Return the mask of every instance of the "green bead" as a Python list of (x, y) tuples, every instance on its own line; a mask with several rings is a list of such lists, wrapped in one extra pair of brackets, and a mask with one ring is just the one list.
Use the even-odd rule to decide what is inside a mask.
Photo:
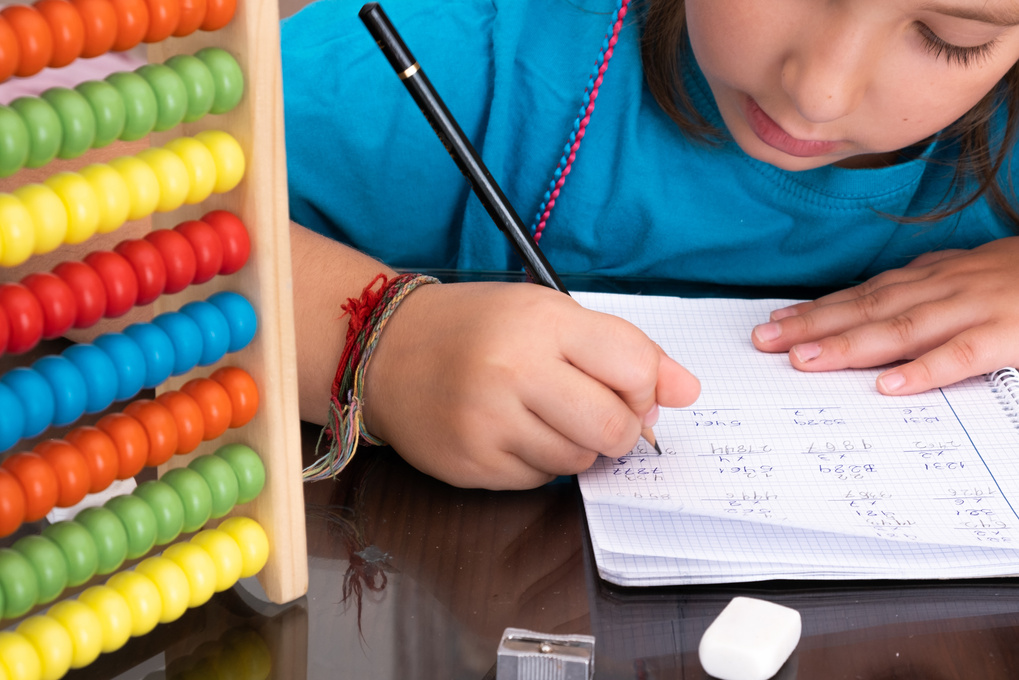
[(244, 94), (244, 77), (241, 69), (234, 57), (224, 50), (217, 47), (209, 47), (201, 50), (194, 55), (210, 69), (215, 85), (215, 94), (211, 113), (218, 114), (228, 112), (237, 106)]
[(187, 109), (182, 122), (193, 122), (200, 119), (211, 111), (213, 105), (216, 89), (212, 73), (203, 61), (191, 55), (181, 54), (170, 58), (164, 63), (171, 68), (181, 77), (187, 92)]
[(65, 159), (77, 158), (92, 148), (96, 135), (96, 123), (94, 114), (88, 100), (81, 94), (75, 90), (62, 87), (55, 87), (47, 90), (40, 95), (55, 109), (60, 120), (63, 135), (58, 157)]
[(98, 558), (97, 574), (107, 574), (117, 570), (123, 563), (127, 557), (128, 547), (128, 538), (124, 525), (114, 512), (104, 507), (91, 507), (83, 510), (75, 517), (75, 521), (81, 524), (89, 531), (96, 545)]
[(176, 491), (182, 502), (184, 509), (184, 525), (182, 531), (188, 533), (198, 530), (210, 519), (212, 511), (212, 495), (209, 486), (199, 473), (189, 468), (176, 468), (167, 472), (162, 476), (161, 480), (169, 485)]
[(68, 585), (68, 568), (67, 563), (59, 546), (51, 540), (43, 536), (37, 535), (27, 535), (15, 542), (12, 548), (22, 554), (31, 564), (37, 577), (38, 591), (37, 604), (46, 604), (57, 598)]
[(75, 88), (88, 102), (92, 109), (96, 124), (95, 139), (93, 143), (93, 148), (102, 148), (119, 139), (123, 132), (126, 122), (126, 108), (122, 97), (117, 89), (108, 82), (92, 80), (78, 84)]
[(157, 103), (157, 118), (154, 130), (158, 132), (168, 130), (181, 123), (187, 111), (188, 103), (188, 93), (183, 80), (172, 68), (162, 64), (147, 64), (138, 68), (136, 72), (146, 80), (154, 92)]
[(29, 155), (29, 134), (25, 122), (16, 111), (6, 106), (0, 106), (0, 177), (10, 176), (24, 167)]
[(36, 97), (19, 97), (8, 105), (20, 115), (28, 130), (29, 152), (25, 166), (31, 168), (41, 167), (54, 159), (62, 145), (62, 126), (57, 112), (46, 100)]
[(10, 548), (2, 548), (0, 552), (0, 587), (4, 594), (4, 609), (2, 613), (4, 618), (14, 618), (22, 616), (34, 607), (38, 601), (38, 581), (34, 570), (28, 559), (20, 553)]
[(52, 541), (60, 548), (66, 563), (68, 574), (68, 587), (75, 587), (89, 581), (97, 572), (99, 560), (96, 544), (90, 532), (81, 524), (75, 521), (62, 521), (44, 528), (41, 534)]
[(230, 512), (237, 503), (239, 494), (238, 481), (231, 466), (223, 459), (210, 454), (194, 458), (187, 466), (201, 475), (210, 489), (212, 501), (211, 518), (219, 518)]
[(255, 451), (246, 445), (238, 443), (224, 445), (216, 450), (214, 455), (226, 461), (232, 469), (238, 481), (238, 496), (237, 503), (241, 504), (249, 502), (258, 496), (264, 487), (266, 479), (266, 473), (263, 461)]
[(157, 531), (157, 520), (155, 514), (145, 501), (135, 495), (123, 495), (112, 498), (104, 504), (105, 508), (112, 511), (120, 520), (125, 529), (127, 537), (127, 559), (135, 559), (148, 553), (155, 546)]
[(155, 515), (157, 526), (155, 545), (164, 545), (171, 542), (179, 536), (183, 529), (185, 518), (184, 505), (176, 491), (168, 484), (159, 480), (150, 480), (139, 485), (132, 493), (146, 502)]
[(158, 114), (158, 106), (155, 93), (143, 77), (134, 72), (117, 72), (108, 76), (105, 80), (116, 88), (125, 106), (125, 126), (119, 138), (124, 141), (132, 141), (140, 139), (149, 134), (154, 129)]

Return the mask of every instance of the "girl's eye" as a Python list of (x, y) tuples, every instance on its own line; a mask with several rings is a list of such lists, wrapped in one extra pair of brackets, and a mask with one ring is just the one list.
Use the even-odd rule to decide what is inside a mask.
[(936, 34), (932, 29), (925, 24), (917, 22), (917, 27), (927, 52), (937, 58), (943, 57), (950, 66), (953, 62), (964, 67), (968, 67), (971, 63), (987, 57), (997, 43), (995, 39), (981, 45), (962, 47), (947, 42)]

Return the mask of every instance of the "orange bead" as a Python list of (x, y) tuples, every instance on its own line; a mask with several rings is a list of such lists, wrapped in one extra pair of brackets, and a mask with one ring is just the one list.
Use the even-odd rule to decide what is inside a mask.
[(116, 447), (118, 455), (118, 479), (126, 479), (134, 476), (144, 468), (148, 457), (148, 437), (145, 429), (139, 421), (123, 413), (114, 413), (105, 416), (97, 423), (97, 427), (110, 436)]
[(19, 62), (14, 74), (20, 77), (28, 77), (36, 74), (49, 64), (53, 54), (53, 37), (48, 22), (37, 10), (30, 6), (22, 5), (10, 5), (0, 11), (0, 15), (4, 16), (10, 24), (17, 37), (19, 49)]
[(119, 457), (116, 445), (109, 435), (93, 426), (76, 427), (63, 438), (71, 444), (81, 452), (89, 469), (91, 483), (88, 493), (97, 493), (106, 489), (116, 480), (119, 472)]
[(14, 31), (9, 22), (0, 15), (0, 82), (5, 81), (12, 76), (17, 68), (19, 59), (19, 48), (17, 36)]
[(16, 477), (6, 470), (0, 467), (0, 538), (7, 536), (17, 530), (25, 520), (26, 499), (22, 488)]
[(83, 58), (95, 57), (109, 52), (117, 38), (117, 17), (112, 4), (107, 0), (70, 0), (81, 15), (85, 31), (85, 39), (81, 54)]
[(70, 507), (80, 502), (87, 494), (91, 485), (91, 478), (88, 464), (83, 454), (74, 446), (65, 440), (57, 439), (50, 439), (39, 443), (33, 450), (50, 463), (57, 476), (59, 493), (56, 503), (56, 507)]
[(179, 0), (146, 0), (149, 11), (149, 26), (143, 41), (147, 43), (153, 43), (160, 42), (170, 37), (177, 28), (180, 20), (181, 9)]
[(176, 423), (177, 435), (177, 448), (176, 453), (180, 455), (190, 453), (202, 442), (205, 429), (202, 410), (194, 398), (185, 393), (177, 391), (169, 391), (158, 396), (156, 400), (170, 411)]
[(232, 404), (229, 394), (224, 387), (214, 380), (203, 378), (197, 378), (185, 383), (180, 390), (192, 397), (198, 404), (202, 411), (204, 427), (203, 439), (207, 441), (217, 438), (223, 434), (229, 426), (232, 419)]
[(226, 26), (234, 16), (236, 9), (237, 0), (207, 0), (207, 4), (205, 18), (200, 26), (201, 30), (206, 31), (215, 31)]
[(32, 5), (42, 15), (49, 25), (53, 40), (53, 52), (48, 66), (58, 68), (68, 65), (80, 56), (83, 48), (85, 39), (84, 26), (80, 13), (66, 0), (39, 0)]
[(149, 27), (149, 9), (145, 0), (110, 0), (116, 16), (116, 23), (117, 27), (116, 38), (111, 48), (114, 51), (125, 51), (131, 49), (141, 43)]
[(34, 452), (22, 452), (9, 456), (1, 465), (16, 478), (24, 493), (25, 501), (25, 521), (32, 522), (42, 519), (55, 505), (59, 496), (59, 483), (55, 472), (49, 462)]
[(157, 466), (163, 464), (173, 456), (177, 449), (178, 443), (178, 434), (175, 420), (171, 411), (157, 401), (146, 399), (140, 399), (131, 403), (124, 410), (125, 414), (134, 418), (145, 428), (149, 445), (146, 466)]
[(256, 413), (259, 405), (259, 395), (257, 386), (252, 376), (241, 368), (230, 366), (219, 368), (209, 377), (223, 386), (230, 396), (232, 411), (230, 428), (241, 427), (250, 421)]
[(207, 9), (207, 0), (180, 0), (180, 17), (178, 25), (173, 35), (177, 37), (184, 37), (198, 30), (205, 18)]

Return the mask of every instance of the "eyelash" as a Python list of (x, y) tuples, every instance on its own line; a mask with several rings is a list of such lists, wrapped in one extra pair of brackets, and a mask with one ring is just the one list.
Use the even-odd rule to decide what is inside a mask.
[(923, 23), (918, 23), (917, 26), (927, 52), (936, 58), (944, 57), (949, 66), (954, 62), (964, 67), (970, 66), (971, 62), (987, 57), (996, 44), (996, 39), (982, 45), (967, 47), (962, 47), (948, 43)]

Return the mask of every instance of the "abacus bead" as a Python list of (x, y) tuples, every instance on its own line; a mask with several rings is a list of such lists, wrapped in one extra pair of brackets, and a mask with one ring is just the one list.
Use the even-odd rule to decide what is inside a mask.
[(43, 184), (27, 184), (16, 189), (12, 194), (27, 208), (34, 226), (34, 254), (42, 254), (50, 252), (63, 244), (66, 237), (68, 225), (68, 214), (60, 197), (50, 188)]
[(268, 539), (264, 530), (259, 524), (250, 518), (237, 516), (225, 520), (218, 528), (231, 536), (238, 544), (242, 553), (243, 564), (241, 578), (246, 578), (255, 575), (264, 567), (268, 557), (269, 549)]
[(44, 615), (30, 617), (17, 626), (16, 632), (24, 636), (31, 643), (39, 657), (41, 664), (39, 680), (58, 680), (69, 670), (73, 651), (73, 643), (67, 630), (56, 620)]
[(130, 560), (139, 558), (149, 552), (155, 545), (157, 532), (157, 520), (152, 510), (144, 500), (133, 495), (122, 495), (111, 498), (103, 506), (114, 513), (124, 526), (127, 539), (127, 547), (126, 558)]
[(155, 126), (158, 113), (158, 106), (155, 94), (147, 81), (135, 72), (117, 72), (108, 76), (104, 79), (118, 90), (125, 105), (125, 124), (120, 139), (124, 141), (132, 141), (140, 139), (151, 133)]
[(222, 435), (229, 426), (232, 419), (232, 406), (229, 395), (223, 386), (207, 378), (197, 378), (187, 382), (181, 387), (181, 391), (192, 397), (202, 410), (204, 427), (203, 437), (207, 441), (214, 439)]
[(105, 81), (90, 80), (76, 85), (74, 89), (84, 96), (92, 109), (96, 124), (95, 139), (93, 143), (93, 148), (103, 148), (121, 137), (126, 123), (126, 107), (124, 101), (119, 92), (113, 85)]
[(90, 580), (96, 573), (99, 562), (98, 550), (94, 539), (86, 527), (77, 521), (62, 521), (44, 528), (41, 535), (50, 540), (60, 548), (67, 567), (68, 581), (68, 587), (76, 587)]
[(38, 584), (34, 569), (29, 561), (20, 553), (10, 548), (0, 548), (0, 588), (3, 592), (4, 608), (2, 618), (16, 618), (25, 614), (37, 604), (38, 592)]
[(84, 426), (75, 428), (65, 435), (65, 440), (79, 450), (83, 456), (88, 467), (90, 480), (89, 493), (98, 493), (108, 488), (117, 478), (119, 467), (119, 456), (115, 443), (109, 435), (93, 426)]
[(194, 458), (187, 466), (201, 475), (209, 487), (211, 494), (211, 518), (215, 519), (223, 516), (230, 512), (237, 503), (239, 491), (237, 478), (229, 464), (224, 459), (211, 455), (205, 455)]
[(5, 283), (0, 285), (0, 304), (6, 315), (10, 325), (10, 333), (7, 345), (7, 351), (15, 354), (22, 353), (32, 348), (38, 343), (42, 336), (44, 322), (42, 309), (37, 298), (29, 289), (18, 283)]
[(144, 387), (153, 388), (163, 383), (171, 374), (175, 362), (175, 358), (172, 342), (163, 330), (150, 323), (139, 323), (131, 325), (124, 329), (123, 333), (136, 342), (141, 349), (146, 361), (146, 375)]
[(83, 454), (74, 446), (65, 440), (57, 439), (51, 439), (38, 443), (32, 450), (46, 460), (54, 471), (58, 482), (58, 497), (55, 506), (64, 508), (71, 507), (82, 501), (88, 493), (91, 486), (91, 476), (88, 464)]
[[(26, 501), (24, 493), (20, 484), (14, 476), (8, 471), (0, 468), (0, 538), (10, 535), (20, 527), (24, 521)], [(2, 602), (0, 602), (0, 613), (3, 608)]]
[(24, 167), (35, 168), (45, 165), (55, 158), (60, 148), (62, 137), (62, 131), (58, 115), (51, 105), (43, 99), (36, 97), (21, 97), (10, 102), (9, 106), (19, 114), (25, 124), (28, 133), (29, 151)]
[(131, 309), (137, 301), (138, 289), (138, 281), (133, 269), (128, 261), (120, 255), (111, 251), (95, 251), (84, 257), (84, 262), (95, 270), (103, 283), (106, 294), (106, 308), (103, 316), (110, 318), (116, 318), (121, 316)]
[(152, 467), (162, 465), (175, 454), (177, 446), (177, 438), (176, 425), (172, 413), (163, 405), (153, 400), (141, 399), (133, 402), (125, 408), (124, 413), (129, 416), (135, 418), (145, 429), (149, 444), (146, 465)]
[(11, 548), (21, 554), (30, 564), (34, 572), (38, 588), (36, 600), (36, 604), (46, 604), (56, 599), (68, 585), (68, 570), (67, 565), (59, 546), (49, 539), (40, 535), (28, 535), (18, 539)]
[(74, 364), (65, 357), (52, 355), (42, 357), (32, 364), (32, 368), (41, 373), (48, 382), (54, 395), (55, 407), (53, 425), (66, 425), (75, 421), (84, 414), (88, 396), (88, 389), (84, 377)]
[(118, 471), (117, 478), (123, 480), (134, 476), (144, 468), (148, 455), (148, 439), (143, 426), (136, 420), (122, 413), (111, 413), (100, 419), (96, 426), (112, 439), (116, 447), (118, 455)]
[(19, 49), (17, 36), (9, 22), (0, 15), (0, 81), (7, 81), (13, 74), (18, 65), (19, 55)]
[(87, 666), (97, 659), (102, 650), (103, 637), (102, 624), (94, 610), (81, 602), (76, 600), (65, 600), (56, 604), (48, 610), (47, 615), (56, 621), (66, 629), (72, 642), (72, 653), (69, 667), (75, 669)]
[(0, 177), (8, 177), (22, 168), (27, 160), (29, 152), (29, 133), (24, 121), (16, 111), (6, 106), (0, 106)]
[(25, 205), (16, 197), (10, 194), (0, 194), (0, 266), (11, 267), (22, 263), (30, 257), (35, 247), (35, 227), (30, 213)]
[(246, 424), (253, 418), (257, 411), (259, 403), (259, 395), (257, 386), (251, 375), (242, 369), (232, 366), (225, 366), (215, 371), (210, 378), (224, 387), (229, 395), (231, 403), (231, 417), (230, 428), (237, 428)]
[(200, 27), (204, 31), (215, 31), (227, 25), (233, 17), (236, 9), (236, 0), (208, 0), (207, 4), (206, 15)]
[(59, 496), (59, 483), (55, 472), (48, 462), (34, 452), (24, 451), (8, 456), (2, 463), (3, 467), (15, 477), (21, 486), (25, 496), (25, 522), (32, 522), (40, 520), (54, 507)]
[(203, 344), (203, 335), (197, 323), (189, 316), (181, 312), (167, 312), (154, 318), (152, 322), (163, 330), (172, 341), (174, 348), (175, 362), (172, 371), (172, 375), (182, 375), (197, 366), (202, 354)]
[(214, 189), (215, 193), (222, 193), (235, 188), (243, 177), (245, 169), (245, 160), (243, 151), (237, 141), (227, 133), (216, 130), (205, 130), (194, 137), (207, 146), (215, 159), (217, 175), (216, 183)]
[(180, 311), (193, 319), (201, 330), (202, 340), (202, 352), (198, 363), (201, 367), (213, 364), (225, 355), (230, 344), (230, 328), (226, 318), (220, 309), (211, 303), (204, 301), (194, 301), (184, 305)]
[(237, 504), (248, 503), (259, 495), (264, 487), (266, 479), (266, 474), (264, 464), (256, 452), (248, 446), (238, 443), (231, 443), (223, 446), (216, 450), (215, 456), (224, 460), (232, 468), (238, 483), (238, 493)]
[(114, 250), (128, 261), (134, 271), (138, 287), (138, 291), (136, 304), (140, 306), (149, 304), (162, 295), (166, 284), (166, 268), (158, 249), (150, 242), (143, 239), (133, 239), (123, 241), (116, 246)]
[(214, 114), (226, 113), (236, 107), (242, 98), (244, 90), (244, 77), (241, 69), (235, 58), (224, 49), (217, 47), (208, 47), (196, 52), (194, 56), (203, 62), (208, 68), (212, 74), (215, 90), (214, 100), (210, 112)]
[(128, 220), (136, 220), (149, 216), (155, 211), (160, 199), (160, 191), (159, 180), (152, 168), (144, 162), (132, 156), (125, 156), (113, 160), (108, 164), (121, 175), (129, 189), (129, 203)]
[(128, 539), (126, 529), (116, 514), (112, 511), (103, 507), (90, 507), (84, 509), (77, 514), (74, 521), (84, 526), (91, 535), (96, 547), (98, 559), (97, 574), (103, 575), (114, 572), (122, 565), (126, 558), (128, 549)]
[(6, 315), (6, 313), (0, 306), (0, 355), (6, 351), (11, 331), (10, 323)]
[(188, 533), (198, 530), (210, 519), (212, 510), (212, 498), (210, 489), (202, 476), (190, 468), (176, 468), (168, 471), (162, 476), (161, 480), (173, 488), (180, 498), (184, 509), (184, 524), (181, 532)]
[(219, 274), (224, 275), (232, 274), (240, 270), (246, 262), (250, 254), (251, 244), (247, 229), (242, 221), (234, 214), (225, 210), (214, 210), (204, 215), (201, 220), (212, 227), (220, 239), (223, 251), (223, 259)]
[(157, 104), (157, 116), (154, 131), (159, 132), (169, 130), (182, 122), (187, 109), (187, 91), (183, 81), (175, 71), (166, 65), (153, 63), (141, 66), (135, 71), (146, 80), (154, 92)]
[(217, 173), (215, 161), (210, 150), (205, 145), (193, 138), (185, 137), (179, 137), (166, 144), (164, 148), (178, 155), (184, 163), (187, 170), (190, 184), (190, 189), (184, 203), (190, 205), (200, 203), (208, 198), (212, 193), (216, 183)]
[(169, 391), (158, 396), (157, 401), (165, 406), (173, 415), (177, 429), (178, 443), (176, 454), (180, 455), (192, 452), (203, 441), (204, 423), (201, 408), (191, 396), (179, 391)]
[(10, 5), (3, 9), (0, 13), (9, 23), (17, 35), (19, 47), (19, 60), (14, 75), (21, 77), (26, 77), (35, 75), (49, 64), (53, 53), (53, 37), (48, 24), (42, 15), (31, 6), (23, 5)]
[(37, 0), (33, 5), (48, 23), (53, 40), (53, 50), (48, 66), (55, 68), (60, 68), (66, 66), (76, 60), (81, 54), (84, 44), (84, 24), (80, 14), (67, 0)]
[(182, 205), (190, 190), (190, 183), (187, 168), (181, 158), (169, 150), (162, 148), (149, 148), (135, 155), (153, 169), (159, 182), (160, 197), (156, 207), (156, 212), (167, 212), (175, 210)]
[(66, 261), (54, 267), (53, 272), (67, 284), (74, 294), (76, 314), (74, 328), (88, 328), (95, 324), (104, 315), (106, 308), (106, 290), (101, 279), (96, 271), (85, 263), (78, 261)]
[(199, 531), (189, 542), (205, 550), (212, 558), (216, 566), (217, 575), (216, 592), (222, 592), (232, 587), (240, 577), (243, 565), (243, 557), (237, 543), (227, 534), (217, 529)]
[(42, 662), (32, 643), (22, 635), (16, 632), (0, 631), (0, 661), (6, 668), (11, 680), (40, 680), (42, 671)]
[(53, 87), (43, 92), (40, 96), (52, 105), (61, 122), (62, 136), (61, 146), (57, 154), (59, 158), (67, 159), (76, 158), (91, 148), (95, 139), (95, 118), (91, 107), (85, 97), (75, 90), (63, 87)]
[(162, 556), (179, 566), (187, 579), (190, 598), (187, 604), (189, 608), (199, 607), (209, 601), (214, 593), (217, 580), (216, 566), (211, 556), (199, 546), (188, 543), (179, 543), (171, 546), (164, 551)]
[(90, 58), (102, 55), (110, 51), (117, 37), (117, 17), (112, 5), (106, 0), (70, 0), (82, 17), (85, 32), (85, 38), (81, 54), (82, 58)]
[(180, 17), (177, 27), (172, 34), (176, 37), (184, 37), (198, 30), (205, 18), (206, 14), (207, 0), (181, 0), (179, 4), (180, 8)]
[(214, 228), (202, 221), (190, 220), (177, 225), (173, 230), (184, 236), (190, 245), (195, 255), (196, 267), (193, 283), (200, 284), (210, 280), (218, 274), (222, 266), (223, 252), (222, 244)]
[(180, 6), (178, 0), (146, 0), (149, 10), (149, 27), (143, 41), (147, 43), (160, 42), (171, 36), (178, 26), (180, 17)]
[(145, 356), (138, 344), (129, 337), (121, 333), (108, 333), (100, 336), (94, 340), (93, 344), (103, 350), (114, 362), (119, 387), (114, 401), (122, 401), (133, 397), (144, 387), (147, 367)]
[[(0, 382), (12, 391), (17, 397), (23, 413), (23, 426), (20, 435), (29, 438), (34, 437), (46, 430), (53, 422), (55, 411), (55, 398), (48, 382), (40, 373), (25, 367), (16, 367), (0, 377)], [(7, 405), (0, 399), (0, 409)], [(7, 420), (5, 415), (1, 420)]]
[(61, 354), (75, 365), (85, 380), (87, 397), (85, 405), (85, 413), (97, 413), (104, 410), (114, 402), (119, 386), (116, 368), (109, 355), (100, 348), (90, 344), (76, 344), (66, 348)]
[(144, 238), (155, 246), (164, 262), (166, 274), (165, 294), (172, 294), (180, 291), (193, 283), (197, 265), (194, 251), (186, 238), (172, 229), (161, 229), (149, 233)]
[(77, 601), (83, 604), (95, 613), (100, 623), (101, 645), (101, 652), (108, 653), (119, 649), (130, 639), (132, 624), (132, 613), (130, 605), (121, 593), (107, 585), (100, 585), (90, 587), (80, 594)]
[(149, 480), (139, 485), (132, 493), (143, 500), (150, 508), (156, 518), (157, 527), (155, 545), (164, 545), (171, 542), (179, 536), (183, 529), (185, 516), (183, 503), (177, 493), (171, 486), (160, 480)]
[(145, 0), (110, 0), (117, 18), (117, 35), (111, 49), (116, 52), (129, 50), (140, 44), (148, 29), (149, 21), (149, 11)]
[(90, 185), (97, 199), (99, 214), (98, 223), (96, 229), (97, 233), (108, 233), (120, 227), (126, 222), (131, 205), (131, 190), (127, 185), (120, 173), (106, 164), (92, 164), (78, 171)]
[(135, 567), (136, 572), (148, 578), (154, 583), (160, 594), (162, 605), (162, 609), (159, 621), (164, 624), (177, 620), (186, 611), (191, 595), (187, 577), (179, 566), (174, 562), (164, 557), (156, 556), (144, 560)]
[(209, 113), (212, 107), (215, 94), (215, 85), (212, 74), (204, 62), (192, 55), (180, 54), (172, 57), (166, 61), (165, 65), (171, 68), (181, 77), (187, 92), (187, 108), (182, 122), (194, 122)]
[(69, 172), (61, 172), (47, 178), (44, 183), (60, 197), (68, 213), (68, 227), (65, 242), (69, 244), (81, 243), (94, 235), (99, 225), (100, 211), (98, 198), (88, 181), (81, 174)]
[(130, 611), (130, 634), (134, 637), (142, 636), (152, 631), (159, 622), (162, 614), (162, 601), (160, 591), (152, 580), (137, 571), (127, 571), (116, 574), (110, 578), (107, 585), (119, 593), (126, 602)]
[(43, 314), (42, 338), (49, 339), (60, 337), (73, 326), (77, 313), (76, 303), (74, 293), (64, 280), (51, 272), (33, 272), (22, 279), (21, 283), (33, 294), (39, 303)]
[(251, 304), (245, 297), (230, 291), (222, 291), (209, 297), (208, 302), (218, 308), (226, 318), (230, 331), (230, 341), (227, 351), (232, 353), (244, 348), (252, 341), (257, 330), (257, 317)]
[(24, 408), (20, 399), (16, 393), (5, 384), (0, 383), (0, 451), (8, 449), (24, 436), (25, 419)]

